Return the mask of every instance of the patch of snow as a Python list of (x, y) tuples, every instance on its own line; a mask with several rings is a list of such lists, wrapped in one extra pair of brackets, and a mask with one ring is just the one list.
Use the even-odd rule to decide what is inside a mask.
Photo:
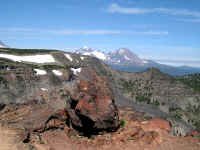
[(124, 49), (120, 49), (119, 52), (120, 55), (124, 53), (126, 51)]
[(57, 70), (52, 70), (53, 73), (58, 76), (62, 76), (63, 74), (61, 71)]
[(84, 61), (85, 57), (80, 57), (82, 61), (83, 59)]
[(36, 70), (36, 74), (39, 75), (46, 75), (48, 73), (44, 70), (38, 69), (34, 69), (35, 72)]
[(22, 61), (26, 62), (39, 63), (50, 63), (55, 62), (55, 60), (52, 56), (52, 55), (47, 54), (43, 55), (37, 55), (27, 56), (29, 55), (25, 56), (21, 56), (6, 54), (0, 54), (0, 57), (13, 60), (14, 61), (22, 62)]
[(89, 50), (89, 47), (87, 46), (83, 46), (83, 49), (88, 50)]
[(143, 63), (147, 64), (149, 62), (144, 60), (143, 59)]
[(130, 58), (125, 55), (124, 58), (127, 60), (132, 60)]
[(91, 56), (91, 53), (87, 52), (86, 52), (82, 54), (85, 55)]
[(105, 60), (106, 58), (106, 56), (101, 52), (97, 51), (93, 51), (92, 54), (96, 57), (100, 59)]
[(45, 88), (41, 88), (42, 91), (47, 91), (49, 90)]
[(80, 73), (82, 69), (83, 68), (76, 68), (78, 69), (72, 68), (71, 69), (75, 75), (79, 75), (77, 74)]
[(70, 60), (71, 61), (73, 61), (73, 59), (69, 54), (65, 54), (66, 58)]

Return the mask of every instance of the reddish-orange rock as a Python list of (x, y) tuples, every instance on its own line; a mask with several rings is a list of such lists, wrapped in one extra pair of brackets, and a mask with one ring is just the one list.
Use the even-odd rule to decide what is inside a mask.
[(147, 132), (143, 135), (145, 136), (142, 136), (140, 140), (142, 140), (144, 143), (149, 144), (158, 144), (162, 142), (160, 139), (161, 139), (158, 133), (153, 131), (149, 131), (151, 132)]
[(200, 132), (197, 131), (197, 130), (193, 130), (191, 131), (185, 135), (187, 136), (185, 137), (193, 136), (191, 137), (196, 137), (200, 136)]
[(161, 132), (159, 131), (169, 132), (171, 128), (171, 127), (168, 121), (160, 119), (161, 118), (154, 118), (148, 121), (145, 121), (141, 123), (141, 127), (145, 130), (143, 131), (156, 131)]
[[(69, 115), (71, 119), (72, 117), (71, 122), (72, 124), (79, 129), (83, 130), (89, 133), (90, 132), (98, 132), (102, 130), (115, 130), (119, 127), (119, 123), (118, 110), (114, 102), (113, 96), (111, 91), (109, 87), (108, 86), (108, 81), (103, 77), (98, 75), (93, 71), (89, 70), (90, 76), (91, 74), (91, 79), (89, 80), (80, 80), (80, 81), (77, 86), (79, 94), (80, 94), (80, 98), (78, 99), (73, 100), (75, 104), (74, 105), (75, 108), (70, 111)], [(74, 118), (80, 118), (78, 119), (72, 119)]]

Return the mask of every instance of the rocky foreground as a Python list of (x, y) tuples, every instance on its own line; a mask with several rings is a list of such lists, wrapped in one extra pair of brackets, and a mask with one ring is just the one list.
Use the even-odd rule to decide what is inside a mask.
[(115, 104), (116, 99), (123, 101), (119, 96), (120, 95), (114, 86), (107, 66), (96, 58), (58, 51), (32, 50), (24, 50), (4, 49), (0, 51), (0, 150), (54, 150), (105, 149), (162, 149), (200, 149), (198, 134), (196, 131), (188, 133), (186, 137), (175, 137), (169, 134), (171, 127), (169, 122), (159, 118), (153, 118), (143, 113), (139, 113), (128, 107), (120, 107)]
[(16, 128), (5, 126), (0, 126), (0, 144), (2, 150), (81, 150), (111, 150), (109, 149), (118, 150), (133, 150), (131, 149), (140, 150), (195, 150), (199, 150), (200, 146), (200, 141), (198, 133), (192, 132), (184, 137), (179, 137), (173, 136), (169, 134), (170, 126), (169, 122), (158, 118), (153, 118), (144, 116), (144, 114), (133, 111), (131, 108), (123, 107), (119, 109), (121, 122), (121, 126), (117, 131), (113, 132), (105, 132), (98, 135), (94, 135), (89, 138), (81, 135), (72, 128), (68, 126), (64, 126), (63, 128), (51, 129), (46, 131), (31, 135), (29, 139), (28, 143), (21, 142), (20, 139), (21, 131)]

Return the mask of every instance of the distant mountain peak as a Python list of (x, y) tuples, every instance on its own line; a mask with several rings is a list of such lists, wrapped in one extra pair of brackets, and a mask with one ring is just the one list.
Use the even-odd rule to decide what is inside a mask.
[(108, 53), (109, 55), (110, 60), (109, 58), (109, 60), (111, 63), (123, 65), (129, 65), (142, 66), (148, 64), (148, 61), (146, 61), (138, 57), (135, 53), (130, 50), (126, 48), (120, 48), (112, 52)]
[(8, 48), (7, 44), (6, 46), (1, 40), (0, 42), (0, 48)]
[(111, 64), (127, 65), (143, 66), (148, 64), (149, 62), (144, 60), (140, 58), (134, 53), (130, 50), (126, 48), (120, 48), (116, 50), (109, 52), (105, 53), (107, 52), (99, 50), (94, 50), (90, 48), (87, 46), (83, 46), (83, 47), (77, 50), (76, 49), (76, 53), (80, 53), (84, 55), (87, 55), (96, 57), (102, 60), (108, 64), (109, 64), (113, 65)]
[(87, 51), (92, 50), (86, 45), (82, 47), (82, 49)]
[(86, 49), (90, 48), (86, 45), (82, 47), (84, 48), (82, 49)]
[(119, 54), (123, 54), (127, 52), (128, 51), (130, 50), (123, 48), (121, 48), (118, 50)]
[(129, 49), (125, 48), (120, 48), (116, 50), (115, 50), (112, 52), (110, 53), (117, 53), (121, 55), (128, 54), (126, 53), (131, 53), (131, 51)]
[(87, 46), (83, 46), (83, 47), (77, 50), (76, 49), (76, 53), (81, 53), (81, 54), (95, 57), (101, 60), (106, 60), (107, 58), (106, 54), (103, 52), (98, 50), (94, 50), (90, 48)]

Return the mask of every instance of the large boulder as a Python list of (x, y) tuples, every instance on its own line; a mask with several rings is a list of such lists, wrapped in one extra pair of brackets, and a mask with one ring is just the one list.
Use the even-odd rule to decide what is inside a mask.
[(119, 123), (118, 110), (114, 102), (113, 96), (111, 91), (108, 85), (108, 80), (104, 77), (102, 77), (98, 75), (93, 71), (89, 70), (87, 71), (91, 73), (91, 79), (89, 80), (80, 80), (78, 83), (77, 90), (80, 96), (77, 99), (77, 95), (73, 97), (72, 102), (71, 108), (69, 112), (69, 117), (71, 118), (71, 122), (74, 127), (80, 130), (89, 134), (97, 132), (104, 130), (111, 131), (111, 130), (115, 130), (119, 127)]

